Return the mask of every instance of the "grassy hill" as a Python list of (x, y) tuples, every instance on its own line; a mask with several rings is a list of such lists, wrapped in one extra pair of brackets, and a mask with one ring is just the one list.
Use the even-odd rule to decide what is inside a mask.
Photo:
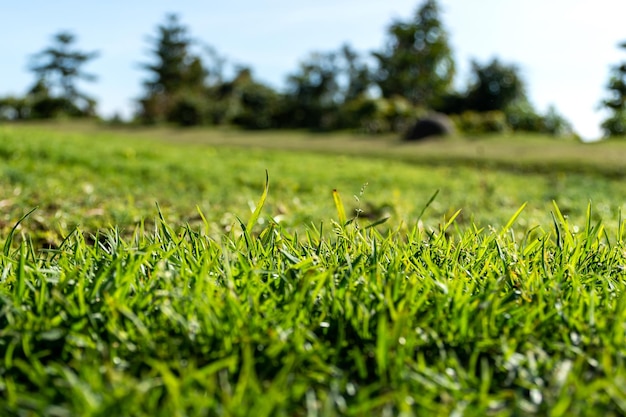
[(241, 132), (230, 130), (110, 129), (88, 124), (0, 125), (0, 241), (4, 241), (0, 267), (0, 415), (16, 415), (290, 415), (622, 415), (626, 413), (624, 228), (620, 215), (626, 195), (620, 176), (625, 164), (619, 157), (625, 147), (619, 142), (584, 144), (533, 137), (494, 137), (403, 144), (390, 137), (376, 139), (348, 134), (316, 135), (304, 132)]

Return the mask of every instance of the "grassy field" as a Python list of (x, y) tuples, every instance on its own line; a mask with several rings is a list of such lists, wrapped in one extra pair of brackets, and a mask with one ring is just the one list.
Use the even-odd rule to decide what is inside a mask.
[(347, 134), (315, 135), (304, 132), (244, 133), (232, 130), (111, 129), (88, 124), (0, 125), (0, 240), (4, 241), (0, 267), (0, 415), (103, 416), (113, 415), (164, 416), (229, 415), (284, 416), (376, 415), (624, 415), (626, 411), (626, 317), (624, 227), (621, 217), (626, 191), (620, 177), (626, 166), (621, 158), (626, 143), (579, 144), (532, 137), (457, 139), (405, 145), (390, 137), (374, 138)]

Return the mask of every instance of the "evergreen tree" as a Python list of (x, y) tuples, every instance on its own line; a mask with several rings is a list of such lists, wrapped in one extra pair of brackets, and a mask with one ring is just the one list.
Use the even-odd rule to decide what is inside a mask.
[[(612, 68), (610, 77), (607, 88), (610, 94), (609, 98), (605, 99), (602, 104), (610, 113), (609, 117), (603, 121), (601, 126), (606, 136), (622, 136), (626, 135), (626, 61)], [(626, 51), (626, 41), (618, 46)]]
[(412, 21), (404, 22), (400, 21), (392, 24), (388, 30), (388, 43), (385, 50), (373, 54), (378, 62), (378, 70), (376, 76), (376, 81), (381, 90), (383, 97), (388, 98), (399, 95), (406, 98), (414, 104), (427, 107), (436, 107), (450, 87), (452, 82), (455, 70), (451, 49), (448, 43), (448, 36), (441, 21), (439, 6), (436, 0), (427, 0), (417, 11)]
[(51, 117), (63, 113), (73, 116), (93, 115), (95, 111), (95, 101), (91, 98), (78, 90), (76, 85), (79, 79), (93, 81), (97, 78), (93, 75), (83, 72), (83, 66), (99, 54), (95, 52), (84, 52), (72, 49), (77, 37), (68, 31), (61, 31), (53, 37), (54, 44), (33, 56), (30, 68), (37, 76), (37, 81), (29, 94), (33, 95), (35, 100), (33, 107), (39, 107), (39, 110), (35, 109), (33, 117)]
[(197, 124), (201, 123), (204, 116), (201, 108), (204, 100), (205, 84), (207, 73), (199, 56), (193, 54), (191, 50), (193, 42), (186, 27), (180, 23), (177, 15), (171, 14), (166, 17), (166, 22), (157, 28), (158, 34), (156, 38), (151, 39), (155, 44), (151, 52), (154, 58), (153, 62), (141, 65), (152, 75), (143, 83), (147, 93), (139, 101), (141, 107), (139, 117), (145, 122), (171, 121), (186, 125)]
[(286, 103), (285, 108), (286, 113), (283, 117), (283, 122), (290, 127), (304, 127), (316, 129), (325, 129), (331, 127), (332, 121), (327, 119), (335, 116), (341, 100), (341, 92), (337, 77), (339, 70), (337, 63), (337, 55), (333, 52), (328, 53), (314, 53), (308, 59), (301, 63), (297, 72), (289, 76), (287, 81), (288, 85), (285, 99)]
[(353, 50), (349, 44), (346, 44), (341, 47), (339, 56), (343, 60), (344, 64), (341, 70), (345, 79), (345, 85), (342, 92), (342, 101), (345, 103), (359, 98), (366, 94), (371, 84), (371, 72), (367, 65), (361, 60), (357, 52)]
[(524, 84), (519, 74), (518, 68), (513, 65), (507, 65), (500, 63), (498, 59), (493, 59), (488, 65), (482, 65), (475, 61), (472, 62), (473, 82), (469, 89), (467, 100), (468, 109), (483, 112), (497, 110), (504, 110), (511, 104), (516, 101), (527, 101)]

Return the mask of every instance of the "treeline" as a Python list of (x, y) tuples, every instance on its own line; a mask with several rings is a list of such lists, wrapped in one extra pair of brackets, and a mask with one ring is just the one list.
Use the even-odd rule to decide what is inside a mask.
[[(437, 0), (426, 0), (409, 20), (393, 22), (387, 29), (385, 47), (362, 56), (347, 43), (334, 51), (311, 53), (287, 78), (285, 87), (279, 91), (259, 81), (250, 67), (238, 66), (231, 77), (225, 77), (225, 59), (212, 48), (201, 48), (176, 15), (168, 15), (151, 39), (151, 60), (141, 65), (146, 73), (143, 96), (138, 99), (133, 123), (152, 124), (170, 123), (185, 126), (208, 125), (236, 125), (248, 129), (287, 128), (305, 128), (317, 130), (356, 129), (371, 133), (404, 132), (418, 119), (433, 113), (446, 114), (461, 131), (472, 133), (515, 131), (541, 132), (556, 135), (573, 135), (572, 126), (552, 107), (544, 115), (536, 110), (527, 98), (525, 84), (516, 65), (494, 59), (488, 62), (472, 61), (470, 83), (460, 90), (454, 88), (455, 64), (448, 34), (442, 22)], [(84, 65), (97, 57), (97, 52), (83, 52), (74, 49), (75, 35), (62, 31), (55, 36), (53, 45), (34, 55), (30, 68), (37, 80), (24, 97), (0, 97), (0, 119), (16, 120), (67, 117), (96, 117), (96, 101), (76, 88), (78, 80), (94, 81), (96, 77), (83, 71)], [(612, 97), (603, 102), (614, 114), (602, 125), (608, 135), (626, 133), (626, 87), (626, 64), (614, 69), (609, 87)]]

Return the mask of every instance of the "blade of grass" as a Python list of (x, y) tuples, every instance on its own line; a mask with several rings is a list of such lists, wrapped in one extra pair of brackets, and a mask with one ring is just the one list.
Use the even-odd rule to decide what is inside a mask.
[(389, 217), (384, 217), (367, 225), (364, 229), (368, 229), (377, 226), (386, 222), (391, 218)]
[(440, 191), (441, 190), (437, 189), (430, 198), (423, 208), (419, 215), (417, 219), (418, 221), (420, 220), (427, 209), (433, 202)]
[(268, 194), (269, 188), (269, 175), (267, 169), (265, 172), (265, 184), (263, 192), (252, 215), (249, 220), (246, 227), (247, 231), (250, 231), (257, 222), (266, 199)]
[(8, 256), (13, 239), (13, 237), (17, 228), (20, 224), (23, 221), (28, 217), (35, 211), (36, 211), (38, 207), (35, 207), (25, 214), (18, 220), (9, 233), (4, 245), (3, 252), (5, 256)]
[(522, 205), (514, 214), (502, 229), (500, 234), (502, 235), (503, 234), (510, 229), (526, 206), (527, 206), (527, 202), (526, 202), (522, 204)]
[(334, 202), (338, 215), (338, 219), (341, 226), (345, 226), (347, 222), (345, 209), (337, 189), (333, 189), (333, 198)]

